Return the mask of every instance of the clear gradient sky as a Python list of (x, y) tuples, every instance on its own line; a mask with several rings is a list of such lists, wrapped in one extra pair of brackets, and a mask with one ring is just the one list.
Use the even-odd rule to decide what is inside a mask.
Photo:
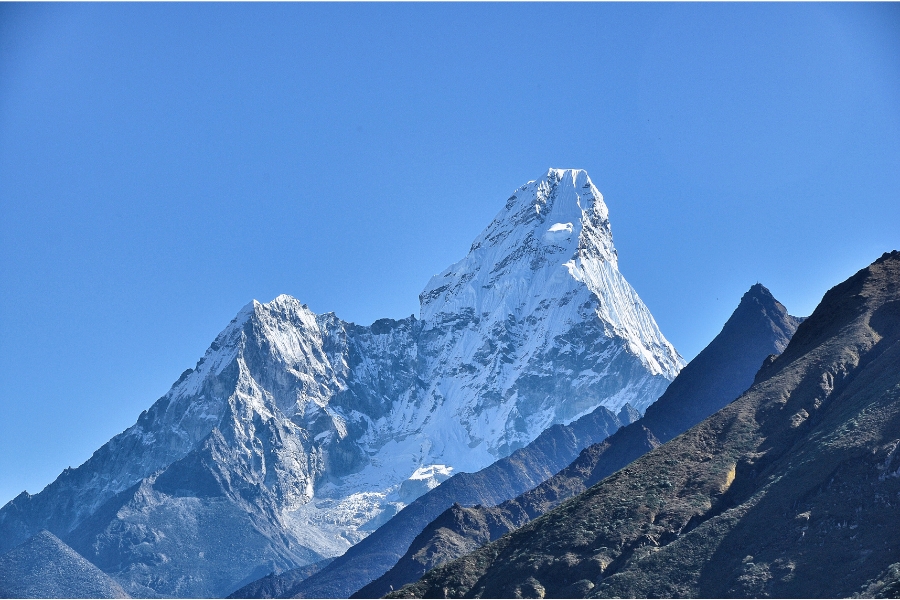
[(160, 397), (247, 301), (289, 293), (314, 309), (360, 323), (418, 313), (417, 295), (431, 276), (462, 257), (514, 188), (554, 168), (586, 168), (608, 204), (621, 268), (678, 350), (690, 359), (717, 333), (745, 290), (759, 280), (796, 315), (809, 314), (825, 291), (900, 243), (900, 12), (898, 4), (131, 4), (0, 4), (0, 492), (0, 505), (25, 489), (35, 494), (67, 466), (77, 466)]

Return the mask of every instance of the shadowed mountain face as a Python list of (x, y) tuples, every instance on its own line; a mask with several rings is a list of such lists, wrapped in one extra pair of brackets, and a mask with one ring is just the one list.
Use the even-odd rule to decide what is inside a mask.
[(757, 283), (744, 294), (738, 306), (721, 331), (670, 385), (658, 401), (649, 407), (641, 423), (663, 444), (720, 409), (749, 387), (765, 359), (770, 355), (783, 352), (802, 319), (788, 315), (785, 307), (778, 302), (765, 287)]
[(318, 572), (334, 559), (326, 559), (320, 562), (290, 570), (284, 573), (278, 574), (273, 573), (252, 582), (232, 593), (228, 598), (280, 598), (301, 582)]
[[(422, 528), (454, 502), (495, 504), (515, 496), (545, 480), (575, 458), (580, 450), (605, 438), (617, 430), (624, 423), (604, 406), (568, 425), (556, 425), (543, 432), (534, 442), (476, 473), (460, 473), (418, 498), (371, 534), (319, 572), (311, 576), (298, 579), (299, 570), (293, 570), (240, 589), (231, 596), (236, 598), (293, 597), (344, 598), (393, 566)], [(628, 424), (633, 415), (628, 404), (619, 414)]]
[(49, 532), (43, 530), (19, 546), (0, 556), (0, 598), (125, 598), (129, 597), (119, 584)]
[(882, 592), (896, 585), (896, 564), (900, 555), (900, 283), (900, 252), (894, 251), (828, 292), (811, 317), (802, 323), (781, 356), (766, 363), (750, 389), (716, 414), (538, 519), (460, 559), (429, 572), (420, 581), (394, 594), (398, 597), (839, 597), (865, 591)]
[(657, 446), (699, 422), (724, 406), (753, 384), (754, 376), (768, 356), (782, 353), (801, 320), (787, 314), (786, 309), (759, 283), (745, 293), (736, 309), (715, 339), (684, 368), (659, 400), (648, 408), (644, 417), (621, 429), (605, 441), (584, 451), (574, 464), (536, 488), (498, 506), (465, 507), (455, 504), (426, 527), (395, 566), (381, 577), (358, 591), (353, 597), (367, 598), (380, 597), (420, 578), (428, 570), (464, 555), (537, 517)]

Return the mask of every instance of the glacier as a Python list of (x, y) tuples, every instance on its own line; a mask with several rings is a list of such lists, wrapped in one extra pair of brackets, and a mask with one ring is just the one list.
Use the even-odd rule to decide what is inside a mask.
[(316, 314), (294, 297), (282, 295), (267, 303), (249, 302), (216, 338), (203, 357), (125, 431), (112, 439), (79, 468), (68, 469), (38, 495), (22, 494), (0, 510), (0, 552), (47, 528), (127, 587), (130, 594), (202, 597), (224, 595), (256, 577), (340, 554), (413, 499), (455, 472), (474, 472), (528, 444), (550, 425), (571, 422), (602, 405), (617, 413), (627, 403), (641, 412), (659, 397), (684, 364), (638, 296), (619, 271), (606, 204), (585, 171), (554, 169), (515, 190), (463, 259), (433, 277), (420, 295), (420, 317), (380, 320), (367, 327), (343, 321), (332, 313)]

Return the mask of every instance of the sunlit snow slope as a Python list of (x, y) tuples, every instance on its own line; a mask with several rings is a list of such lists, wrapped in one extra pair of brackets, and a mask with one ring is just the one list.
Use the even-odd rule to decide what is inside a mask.
[(283, 295), (266, 304), (249, 303), (214, 341), (204, 357), (126, 431), (112, 439), (79, 468), (68, 470), (38, 495), (22, 494), (0, 510), (0, 552), (42, 529), (50, 530), (138, 596), (149, 588), (166, 596), (221, 596), (260, 576), (339, 554), (412, 499), (456, 471), (476, 471), (535, 439), (549, 425), (569, 422), (602, 404), (616, 412), (627, 402), (642, 411), (660, 395), (684, 363), (661, 334), (648, 310), (618, 271), (606, 205), (584, 171), (554, 170), (516, 190), (464, 259), (433, 278), (420, 296), (421, 318), (383, 319), (366, 328), (339, 320), (334, 314), (315, 315), (293, 297)]

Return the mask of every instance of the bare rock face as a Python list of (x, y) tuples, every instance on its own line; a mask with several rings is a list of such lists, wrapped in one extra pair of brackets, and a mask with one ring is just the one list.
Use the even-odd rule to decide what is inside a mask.
[(319, 572), (293, 585), (283, 583), (294, 578), (295, 570), (276, 577), (280, 597), (345, 598), (392, 567), (426, 525), (443, 511), (456, 503), (493, 505), (502, 502), (538, 485), (567, 464), (584, 448), (605, 438), (621, 427), (622, 423), (611, 411), (602, 406), (569, 425), (554, 425), (543, 432), (535, 441), (475, 473), (459, 473), (414, 501), (360, 542)]
[(119, 584), (49, 532), (42, 531), (22, 544), (0, 556), (0, 598), (126, 598), (130, 597)]
[(584, 171), (553, 170), (516, 190), (464, 259), (433, 278), (422, 292), (420, 318), (378, 320), (368, 328), (348, 323), (331, 314), (316, 315), (292, 296), (280, 296), (268, 303), (250, 302), (228, 325), (193, 369), (185, 371), (169, 392), (77, 469), (68, 469), (38, 495), (22, 494), (0, 510), (0, 552), (46, 528), (116, 578), (167, 596), (222, 596), (260, 577), (340, 555), (430, 485), (413, 476), (423, 470), (445, 469), (432, 483), (449, 473), (475, 472), (533, 442), (548, 426), (572, 422), (602, 406), (616, 413), (628, 403), (641, 412), (658, 397), (684, 364), (660, 332), (649, 312), (618, 271), (607, 207)]
[(420, 581), (392, 594), (398, 597), (844, 597), (859, 593), (883, 594), (895, 589), (900, 515), (900, 256), (895, 250), (828, 292), (811, 316), (800, 325), (784, 352), (759, 372), (752, 387), (725, 408), (531, 523), (457, 560), (428, 572)]
[(358, 591), (353, 597), (366, 598), (380, 597), (417, 580), (429, 570), (464, 555), (539, 516), (568, 498), (582, 492), (593, 484), (722, 408), (752, 384), (760, 365), (770, 356), (779, 354), (784, 350), (801, 320), (790, 315), (765, 287), (757, 283), (745, 293), (736, 309), (715, 339), (682, 370), (660, 399), (648, 408), (645, 415), (582, 453), (574, 463), (539, 486), (497, 506), (466, 507), (455, 505), (426, 527), (392, 569)]

